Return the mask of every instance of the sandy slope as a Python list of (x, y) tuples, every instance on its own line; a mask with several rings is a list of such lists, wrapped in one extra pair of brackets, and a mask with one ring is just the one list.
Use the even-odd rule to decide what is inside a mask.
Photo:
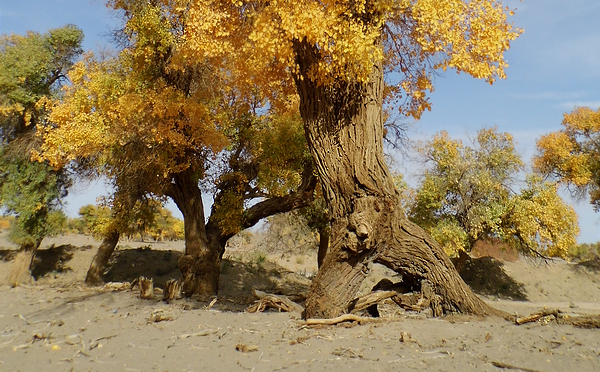
[[(494, 362), (539, 371), (600, 371), (600, 331), (538, 322), (518, 327), (501, 319), (478, 319), (470, 317), (452, 317), (444, 319), (425, 319), (422, 315), (402, 312), (391, 321), (351, 327), (343, 325), (314, 328), (304, 328), (298, 314), (261, 313), (249, 314), (242, 311), (252, 302), (251, 288), (290, 294), (305, 292), (310, 282), (306, 274), (315, 271), (311, 253), (302, 258), (278, 253), (259, 255), (254, 252), (232, 249), (224, 262), (220, 297), (211, 309), (205, 309), (209, 304), (192, 298), (169, 303), (141, 300), (136, 292), (86, 288), (83, 284), (85, 272), (98, 243), (85, 237), (68, 237), (49, 240), (44, 245), (70, 243), (74, 246), (42, 250), (37, 268), (38, 281), (33, 285), (12, 289), (5, 285), (0, 286), (0, 371), (242, 371), (336, 371), (340, 370), (377, 371), (500, 371)], [(521, 314), (532, 312), (543, 306), (559, 306), (566, 311), (577, 313), (600, 313), (600, 273), (561, 261), (548, 264), (523, 259), (503, 265), (488, 259), (470, 267), (470, 281), (492, 305)], [(140, 248), (147, 244), (124, 242), (112, 263), (107, 279), (119, 281), (130, 280), (141, 274), (155, 277), (158, 284), (177, 274), (176, 261), (183, 247), (180, 242), (152, 244), (152, 249)], [(0, 271), (3, 280), (10, 266), (11, 248), (0, 241)], [(375, 282), (387, 272), (376, 266), (368, 283)], [(258, 349), (252, 352), (236, 351), (237, 344)], [(159, 313), (170, 320), (151, 322), (152, 315)], [(398, 314), (397, 309), (386, 307), (388, 314)], [(497, 285), (485, 287), (491, 281)]]

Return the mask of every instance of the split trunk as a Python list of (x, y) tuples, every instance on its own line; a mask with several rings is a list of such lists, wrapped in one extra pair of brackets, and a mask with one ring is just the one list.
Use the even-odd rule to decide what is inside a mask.
[(380, 263), (400, 273), (405, 285), (429, 297), (431, 307), (435, 315), (456, 312), (486, 315), (496, 312), (475, 295), (460, 277), (449, 259), (438, 244), (422, 229), (408, 220), (401, 206), (399, 196), (383, 156), (383, 122), (382, 117), (383, 73), (381, 64), (375, 66), (367, 83), (342, 81), (332, 85), (321, 85), (309, 80), (308, 73), (314, 63), (319, 63), (318, 52), (310, 43), (297, 41), (294, 45), (302, 79), (296, 80), (307, 141), (316, 165), (331, 219), (331, 231), (329, 251), (313, 282), (306, 303), (305, 318), (331, 318), (346, 313), (372, 263)]

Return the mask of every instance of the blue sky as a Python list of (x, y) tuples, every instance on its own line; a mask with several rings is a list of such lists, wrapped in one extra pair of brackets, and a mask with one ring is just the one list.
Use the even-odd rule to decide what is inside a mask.
[[(600, 27), (597, 22), (600, 11), (600, 0), (529, 0), (523, 1), (511, 0), (503, 2), (517, 13), (510, 20), (526, 32), (512, 44), (505, 56), (510, 66), (507, 71), (508, 78), (491, 86), (484, 82), (451, 71), (435, 79), (435, 91), (431, 96), (433, 110), (424, 114), (421, 120), (410, 123), (409, 136), (414, 139), (424, 139), (441, 130), (447, 130), (452, 137), (463, 138), (483, 127), (495, 126), (513, 134), (524, 160), (529, 161), (535, 150), (535, 140), (543, 134), (561, 129), (562, 115), (577, 106), (589, 106), (597, 110), (600, 106)], [(28, 29), (41, 32), (70, 23), (82, 28), (86, 36), (84, 49), (95, 49), (109, 45), (108, 32), (117, 25), (118, 20), (106, 10), (103, 0), (0, 0), (0, 33), (25, 33)], [(587, 200), (573, 201), (565, 193), (565, 199), (574, 205), (580, 217), (580, 242), (594, 242), (600, 240), (600, 214), (595, 214)], [(79, 185), (69, 198), (67, 209), (70, 215), (76, 215), (79, 206), (95, 202), (95, 197), (105, 192), (102, 184), (95, 183), (90, 185)], [(413, 175), (414, 163), (406, 161), (400, 166), (410, 180)]]

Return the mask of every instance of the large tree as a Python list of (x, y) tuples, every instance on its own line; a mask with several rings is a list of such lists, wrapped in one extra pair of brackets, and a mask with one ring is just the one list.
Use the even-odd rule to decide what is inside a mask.
[[(304, 206), (311, 202), (316, 182), (294, 99), (285, 97), (264, 116), (259, 113), (260, 98), (250, 91), (236, 89), (221, 82), (228, 71), (212, 64), (205, 58), (187, 59), (176, 51), (188, 22), (174, 10), (161, 7), (159, 2), (118, 2), (125, 15), (125, 25), (119, 36), (124, 48), (116, 57), (103, 60), (88, 55), (71, 72), (72, 85), (64, 87), (64, 97), (53, 106), (50, 119), (53, 124), (44, 134), (43, 157), (59, 168), (70, 163), (84, 174), (105, 176), (114, 184), (116, 192), (113, 199), (113, 221), (85, 279), (90, 284), (99, 284), (105, 266), (137, 202), (144, 198), (172, 198), (184, 216), (186, 251), (179, 264), (185, 279), (184, 290), (189, 294), (213, 295), (217, 292), (221, 259), (228, 239), (242, 229), (252, 226), (266, 216)], [(202, 191), (214, 191), (215, 199), (209, 219), (205, 221)]]
[(542, 136), (537, 142), (538, 153), (534, 159), (534, 166), (538, 171), (555, 179), (567, 186), (575, 193), (581, 196), (588, 192), (592, 204), (596, 212), (600, 211), (600, 109), (594, 110), (587, 107), (577, 107), (570, 113), (566, 113), (562, 122), (564, 129)]
[(383, 130), (382, 107), (385, 99), (399, 103), (401, 112), (417, 117), (430, 106), (426, 93), (433, 89), (433, 75), (436, 70), (454, 69), (491, 82), (504, 76), (505, 63), (503, 53), (520, 32), (507, 22), (507, 9), (497, 0), (407, 0), (247, 1), (215, 0), (200, 2), (181, 0), (164, 0), (164, 6), (178, 8), (189, 24), (179, 49), (183, 58), (208, 58), (213, 65), (232, 66), (226, 82), (233, 86), (260, 87), (264, 97), (275, 99), (281, 94), (295, 90), (300, 98), (300, 108), (308, 145), (316, 165), (331, 219), (331, 237), (330, 252), (314, 280), (306, 304), (306, 317), (332, 317), (345, 312), (366, 275), (370, 262), (382, 263), (401, 273), (404, 281), (415, 288), (432, 288), (431, 304), (435, 314), (457, 311), (480, 314), (494, 312), (474, 295), (460, 278), (440, 246), (424, 231), (407, 220), (383, 156)]
[(52, 98), (58, 94), (60, 85), (66, 81), (66, 73), (82, 52), (81, 47), (83, 32), (74, 26), (65, 26), (43, 34), (29, 32), (25, 35), (0, 36), (0, 206), (7, 212), (16, 215), (11, 237), (21, 247), (8, 280), (13, 285), (31, 281), (30, 268), (36, 250), (49, 230), (48, 213), (60, 207), (60, 201), (65, 195), (70, 182), (69, 175), (60, 169), (54, 170), (46, 164), (31, 161), (31, 153), (37, 149), (40, 144), (35, 135), (36, 131), (48, 125), (44, 101)]
[(521, 156), (516, 152), (512, 136), (508, 133), (498, 132), (496, 128), (479, 130), (471, 145), (450, 138), (447, 132), (436, 134), (433, 139), (419, 144), (419, 150), (427, 166), (421, 174), (422, 180), (414, 194), (414, 200), (408, 212), (409, 218), (430, 233), (442, 246), (448, 255), (457, 255), (461, 251), (470, 251), (477, 240), (494, 239), (499, 240), (527, 254), (550, 256), (565, 256), (569, 248), (575, 244), (579, 231), (576, 212), (559, 197), (556, 184), (543, 181), (539, 176), (529, 175), (524, 187), (519, 187), (518, 177), (523, 168)]

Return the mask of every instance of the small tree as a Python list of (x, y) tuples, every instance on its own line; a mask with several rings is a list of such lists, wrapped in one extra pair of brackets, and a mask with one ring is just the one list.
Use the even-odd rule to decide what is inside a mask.
[(499, 133), (496, 128), (479, 130), (472, 146), (465, 145), (459, 140), (452, 140), (445, 131), (435, 135), (433, 140), (420, 144), (419, 150), (429, 168), (424, 171), (421, 183), (416, 192), (415, 201), (409, 211), (409, 217), (432, 235), (449, 255), (457, 255), (461, 250), (470, 251), (478, 239), (498, 239), (528, 254), (565, 257), (569, 248), (575, 244), (579, 231), (576, 212), (558, 196), (556, 185), (533, 175), (528, 176), (525, 186), (518, 191), (517, 175), (523, 168), (521, 157), (516, 153), (512, 136), (507, 133)]
[(12, 240), (21, 246), (9, 277), (10, 285), (31, 281), (30, 268), (35, 252), (42, 240), (50, 231), (51, 226), (48, 222), (48, 214), (60, 207), (60, 201), (66, 194), (70, 181), (67, 173), (59, 169), (53, 169), (44, 163), (30, 161), (32, 151), (39, 148), (40, 144), (35, 135), (36, 131), (47, 126), (47, 112), (43, 103), (57, 94), (61, 83), (65, 81), (67, 72), (82, 52), (81, 47), (83, 32), (74, 26), (65, 26), (43, 34), (29, 32), (24, 36), (18, 35), (0, 36), (0, 205), (8, 212), (16, 216), (11, 235)]

